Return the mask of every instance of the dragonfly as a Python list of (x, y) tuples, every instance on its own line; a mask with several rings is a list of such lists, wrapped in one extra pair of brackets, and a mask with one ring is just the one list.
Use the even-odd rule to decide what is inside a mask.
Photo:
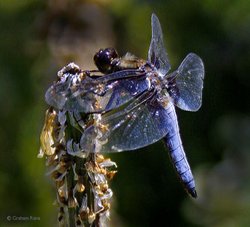
[(164, 43), (162, 30), (159, 20), (155, 14), (152, 14), (151, 20), (152, 34), (147, 60), (140, 59), (129, 53), (120, 58), (114, 48), (108, 48), (99, 50), (94, 57), (94, 60), (99, 72), (105, 75), (94, 75), (89, 71), (80, 71), (71, 66), (62, 72), (58, 74), (58, 81), (51, 86), (47, 91), (45, 96), (47, 103), (55, 108), (72, 112), (89, 113), (93, 114), (95, 121), (83, 131), (80, 141), (80, 146), (83, 151), (100, 153), (117, 152), (132, 150), (136, 150), (154, 143), (162, 139), (168, 149), (170, 157), (179, 178), (187, 192), (193, 197), (197, 197), (194, 178), (183, 147), (180, 135), (175, 106), (186, 111), (196, 111), (201, 107), (204, 76), (204, 65), (200, 57), (193, 53), (188, 54), (177, 69), (169, 74), (171, 67)]

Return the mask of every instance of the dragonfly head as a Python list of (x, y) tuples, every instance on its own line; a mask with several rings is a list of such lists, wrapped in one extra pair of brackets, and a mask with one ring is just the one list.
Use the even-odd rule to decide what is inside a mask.
[(104, 49), (101, 49), (96, 53), (94, 57), (94, 61), (96, 65), (100, 72), (105, 73), (110, 73), (114, 71), (114, 68), (117, 62), (118, 56), (118, 55), (117, 51), (113, 48), (108, 48)]

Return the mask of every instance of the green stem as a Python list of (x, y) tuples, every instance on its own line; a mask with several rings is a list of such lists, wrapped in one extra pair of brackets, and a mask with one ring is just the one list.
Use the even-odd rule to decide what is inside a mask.
[[(68, 205), (68, 213), (67, 217), (68, 221), (67, 219), (66, 224), (67, 222), (69, 227), (75, 227), (75, 223), (76, 211), (75, 207), (69, 207)], [(73, 190), (74, 186), (74, 175), (73, 170), (71, 167), (67, 175), (67, 181), (68, 195), (70, 195), (70, 192)]]

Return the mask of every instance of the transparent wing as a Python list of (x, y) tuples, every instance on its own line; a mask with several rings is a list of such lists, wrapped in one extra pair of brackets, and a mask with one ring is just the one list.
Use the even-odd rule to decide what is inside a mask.
[(74, 74), (65, 75), (66, 78), (56, 83), (49, 88), (46, 93), (45, 97), (47, 103), (57, 109), (62, 109), (71, 111), (75, 111), (89, 113), (100, 112), (107, 111), (120, 106), (129, 101), (139, 94), (148, 89), (149, 85), (146, 75), (142, 73), (137, 70), (123, 70), (118, 72), (117, 72), (100, 77), (94, 79), (88, 76), (81, 80)]
[(173, 114), (174, 108), (173, 104), (170, 101), (164, 109), (158, 98), (157, 94), (153, 93), (150, 91), (144, 93), (138, 98), (132, 102), (123, 110), (109, 115), (103, 115), (99, 124), (99, 126), (91, 126), (86, 130), (81, 139), (81, 146), (83, 150), (93, 152), (118, 152), (128, 150), (134, 150), (151, 144), (161, 139), (169, 132), (175, 130), (173, 125), (176, 121), (172, 118), (177, 116)]
[(164, 46), (163, 37), (161, 26), (159, 21), (156, 15), (154, 14), (152, 14), (151, 20), (152, 32), (152, 36), (150, 45), (148, 53), (148, 60), (155, 65), (155, 67), (159, 70), (157, 71), (163, 75), (163, 76), (167, 74), (171, 67), (168, 59), (167, 53)]
[(177, 70), (166, 77), (168, 81), (168, 91), (175, 105), (184, 110), (189, 111), (197, 111), (201, 107), (202, 101), (202, 94), (204, 75), (204, 66), (202, 61), (200, 57), (193, 53), (189, 53), (186, 57), (181, 64)]

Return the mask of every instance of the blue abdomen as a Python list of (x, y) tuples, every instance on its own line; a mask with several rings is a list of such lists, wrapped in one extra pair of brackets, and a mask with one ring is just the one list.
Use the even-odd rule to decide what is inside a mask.
[(163, 138), (163, 140), (169, 151), (170, 157), (172, 162), (179, 177), (185, 188), (192, 197), (196, 198), (197, 194), (195, 188), (195, 184), (193, 176), (183, 148), (182, 142), (180, 136), (178, 124), (174, 106), (170, 102), (167, 109), (169, 117), (172, 119), (171, 124), (171, 125), (168, 126), (169, 130), (167, 135)]

